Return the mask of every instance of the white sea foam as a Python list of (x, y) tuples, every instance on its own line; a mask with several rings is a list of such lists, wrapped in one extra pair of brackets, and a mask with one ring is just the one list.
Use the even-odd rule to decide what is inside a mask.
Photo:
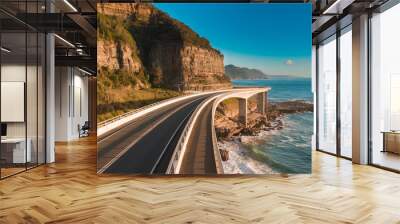
[[(241, 136), (231, 141), (221, 141), (218, 143), (220, 149), (229, 150), (229, 160), (223, 163), (224, 172), (228, 174), (271, 174), (280, 172), (279, 170), (286, 166), (290, 169), (298, 169), (303, 166), (301, 161), (297, 161), (299, 155), (292, 149), (298, 149), (303, 150), (309, 147), (309, 136), (302, 136), (299, 132), (299, 125), (297, 121), (297, 115), (286, 115), (280, 118), (282, 122), (282, 129), (262, 130), (255, 136)], [(291, 159), (297, 162), (291, 163), (286, 160)], [(269, 162), (263, 160), (266, 155)], [(277, 168), (275, 163), (280, 164)], [(254, 159), (255, 155), (259, 159)], [(272, 160), (274, 164), (269, 164)]]
[(220, 149), (224, 149), (229, 151), (229, 160), (221, 163), (223, 164), (224, 173), (229, 174), (272, 174), (274, 173), (270, 167), (264, 163), (253, 159), (249, 157), (248, 153), (248, 149), (245, 148), (240, 142), (236, 141), (219, 141), (218, 144)]
[[(287, 114), (279, 118), (283, 122), (282, 129), (276, 130), (262, 131), (256, 136), (240, 136), (241, 141), (223, 143), (228, 150), (232, 148), (229, 161), (224, 162), (224, 169), (227, 169), (226, 173), (256, 173), (252, 169), (264, 172), (262, 168), (268, 165), (275, 172), (302, 173), (306, 173), (310, 172), (311, 150), (311, 137), (313, 130), (313, 112), (304, 112), (302, 113)], [(312, 104), (314, 100), (311, 90), (311, 79), (281, 79), (257, 80), (244, 80), (234, 81), (235, 85), (244, 85), (267, 86), (272, 88), (268, 95), (268, 99), (270, 103), (298, 100), (303, 100)], [(261, 167), (256, 165), (261, 163)]]

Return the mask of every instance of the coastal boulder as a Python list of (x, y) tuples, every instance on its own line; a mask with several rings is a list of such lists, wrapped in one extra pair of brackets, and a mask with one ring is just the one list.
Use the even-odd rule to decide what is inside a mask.
[(220, 152), (222, 161), (228, 161), (229, 159), (229, 151), (225, 149), (220, 149)]

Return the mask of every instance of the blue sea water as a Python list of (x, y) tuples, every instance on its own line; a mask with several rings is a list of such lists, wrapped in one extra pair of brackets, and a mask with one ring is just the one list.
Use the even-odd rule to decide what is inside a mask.
[[(284, 124), (283, 129), (274, 131), (270, 131), (267, 135), (263, 135), (264, 139), (256, 144), (250, 144), (246, 145), (250, 152), (250, 156), (254, 159), (266, 163), (273, 171), (281, 173), (311, 173), (311, 139), (313, 132), (313, 112), (304, 112), (306, 113), (288, 114), (282, 119)], [(233, 84), (239, 86), (267, 86), (272, 88), (269, 94), (269, 100), (277, 102), (295, 100), (305, 100), (313, 103), (313, 98), (311, 90), (311, 80), (304, 78), (277, 78), (265, 80), (234, 80)]]
[(307, 78), (288, 78), (276, 78), (264, 80), (233, 80), (232, 82), (234, 86), (266, 86), (271, 87), (271, 91), (270, 91), (268, 96), (270, 100), (276, 102), (280, 101), (299, 100), (304, 100), (312, 102), (313, 100), (313, 96), (311, 90), (311, 79)]

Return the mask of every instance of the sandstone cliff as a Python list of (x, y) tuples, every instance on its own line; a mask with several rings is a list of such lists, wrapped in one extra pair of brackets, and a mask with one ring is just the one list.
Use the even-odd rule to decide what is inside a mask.
[(98, 95), (98, 105), (100, 109), (105, 105), (113, 104), (128, 101), (127, 94), (133, 91), (150, 87), (150, 83), (144, 66), (139, 58), (139, 51), (135, 41), (131, 36), (125, 25), (121, 19), (105, 17), (105, 16), (99, 14), (98, 21), (97, 60), (98, 66), (98, 83), (97, 87)]
[[(149, 4), (126, 3), (122, 4), (114, 3), (98, 4), (98, 11), (100, 19), (107, 20), (109, 26), (105, 29), (99, 26), (98, 66), (99, 70), (105, 67), (110, 70), (123, 70), (129, 73), (142, 74), (147, 79), (137, 79), (135, 88), (148, 88), (147, 82), (151, 83), (151, 87), (158, 87), (176, 90), (202, 90), (231, 88), (230, 80), (224, 75), (223, 55), (217, 50), (212, 48), (207, 40), (201, 37), (187, 26)], [(107, 23), (99, 21), (100, 26)]]
[(139, 60), (134, 60), (134, 53), (132, 48), (127, 44), (120, 41), (117, 42), (99, 39), (97, 43), (97, 49), (98, 55), (97, 60), (98, 64), (107, 67), (111, 70), (126, 69), (124, 70), (134, 73), (140, 72), (139, 71), (144, 68)]
[(200, 90), (221, 89), (230, 87), (230, 81), (224, 75), (223, 56), (218, 52), (212, 49), (208, 49), (192, 45), (171, 44), (162, 44), (157, 44), (151, 48), (148, 60), (148, 66), (150, 74), (152, 74), (152, 85), (180, 90)]
[(154, 8), (149, 6), (145, 4), (127, 3), (100, 3), (102, 4), (97, 4), (97, 11), (102, 14), (106, 15), (117, 16), (125, 19), (133, 15), (138, 17), (142, 19), (149, 19), (151, 14), (153, 14), (154, 10)]

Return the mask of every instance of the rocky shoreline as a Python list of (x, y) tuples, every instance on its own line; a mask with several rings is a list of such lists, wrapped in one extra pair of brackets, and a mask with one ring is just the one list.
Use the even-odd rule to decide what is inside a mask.
[(313, 104), (302, 100), (293, 101), (277, 102), (269, 103), (267, 113), (263, 115), (259, 113), (254, 110), (250, 110), (248, 117), (248, 123), (247, 128), (239, 123), (237, 115), (228, 110), (234, 110), (226, 106), (219, 107), (217, 110), (216, 120), (215, 122), (216, 132), (218, 140), (229, 140), (233, 137), (240, 136), (254, 136), (258, 134), (261, 130), (265, 131), (278, 130), (282, 129), (283, 127), (282, 117), (286, 114), (300, 113), (309, 112), (313, 112)]
[(265, 134), (267, 132), (277, 130), (281, 130), (284, 126), (283, 118), (288, 114), (309, 112), (313, 112), (313, 104), (302, 100), (295, 100), (297, 101), (274, 102), (269, 103), (267, 113), (263, 115), (255, 111), (255, 105), (249, 104), (248, 125), (246, 127), (238, 122), (238, 117), (234, 107), (228, 103), (220, 105), (217, 109), (215, 124), (216, 133), (218, 141), (218, 144), (223, 162), (224, 172), (229, 173), (273, 173), (272, 169), (260, 162), (252, 160), (250, 165), (246, 165), (245, 161), (250, 162), (246, 155), (246, 148), (243, 147), (243, 144), (253, 144), (257, 142), (257, 137), (261, 132)]

